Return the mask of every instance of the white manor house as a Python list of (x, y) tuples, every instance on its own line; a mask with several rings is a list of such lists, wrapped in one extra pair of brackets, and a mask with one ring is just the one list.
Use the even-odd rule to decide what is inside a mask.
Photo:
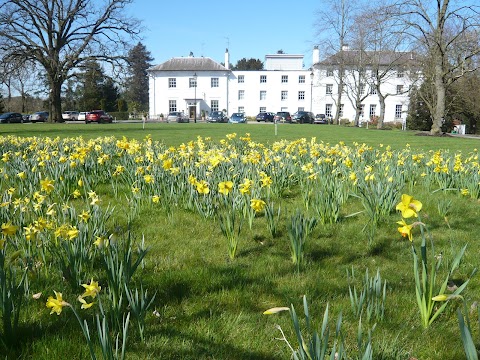
[[(255, 116), (260, 112), (269, 112), (288, 111), (292, 113), (302, 110), (333, 117), (340, 110), (340, 118), (346, 118), (353, 122), (358, 108), (360, 122), (379, 115), (380, 103), (375, 86), (370, 82), (360, 83), (354, 71), (359, 68), (346, 65), (344, 89), (340, 106), (337, 106), (338, 90), (338, 71), (334, 55), (320, 62), (320, 50), (316, 45), (313, 50), (312, 68), (304, 69), (303, 62), (303, 55), (285, 54), (265, 55), (264, 70), (252, 71), (236, 71), (229, 69), (229, 53), (227, 48), (225, 55), (225, 67), (207, 57), (176, 57), (148, 69), (149, 83), (149, 118), (157, 118), (175, 110), (185, 112), (190, 119), (199, 118), (213, 111), (225, 110), (229, 116), (235, 112), (243, 112), (247, 116)], [(409, 66), (403, 65), (396, 68), (388, 68), (388, 76), (382, 77), (381, 92), (385, 96), (385, 122), (405, 122), (409, 98), (409, 91), (412, 81), (405, 73)], [(353, 54), (350, 58), (354, 59), (355, 50), (344, 49), (342, 53)], [(406, 61), (414, 59), (403, 56)], [(368, 66), (364, 67), (368, 77)]]

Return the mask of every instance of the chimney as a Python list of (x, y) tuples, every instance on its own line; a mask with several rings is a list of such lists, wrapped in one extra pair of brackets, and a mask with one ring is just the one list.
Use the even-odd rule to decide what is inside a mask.
[(225, 67), (228, 71), (229, 67), (229, 54), (228, 47), (225, 52)]
[(315, 45), (313, 49), (312, 61), (312, 65), (314, 65), (320, 62), (320, 57), (318, 45)]

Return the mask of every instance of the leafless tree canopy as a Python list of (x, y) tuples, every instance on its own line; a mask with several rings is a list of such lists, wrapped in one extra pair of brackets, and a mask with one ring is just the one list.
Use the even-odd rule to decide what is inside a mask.
[(61, 86), (66, 80), (75, 75), (75, 71), (88, 61), (92, 60), (109, 62), (114, 66), (120, 65), (125, 58), (128, 49), (133, 40), (137, 40), (140, 30), (140, 23), (136, 19), (125, 17), (126, 9), (134, 0), (10, 0), (3, 2), (0, 6), (0, 51), (5, 54), (4, 62), (10, 59), (23, 59), (35, 62), (44, 70), (50, 91), (50, 98), (53, 121), (61, 119)]

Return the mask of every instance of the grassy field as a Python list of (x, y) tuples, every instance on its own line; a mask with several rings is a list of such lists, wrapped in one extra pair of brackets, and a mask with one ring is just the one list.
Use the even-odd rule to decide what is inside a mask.
[[(428, 227), (435, 246), (435, 257), (444, 259), (439, 269), (442, 281), (456, 253), (464, 244), (468, 246), (459, 268), (450, 278), (450, 285), (461, 286), (479, 263), (478, 221), (480, 212), (478, 196), (467, 196), (460, 191), (463, 177), (470, 179), (478, 161), (478, 139), (419, 136), (414, 132), (386, 131), (325, 125), (278, 125), (276, 136), (273, 124), (232, 125), (228, 124), (144, 124), (98, 124), (24, 124), (0, 126), (0, 136), (98, 139), (102, 137), (137, 139), (148, 149), (143, 141), (148, 135), (162, 150), (153, 149), (156, 161), (147, 162), (145, 149), (126, 155), (131, 146), (121, 156), (118, 145), (98, 142), (98, 149), (90, 148), (85, 163), (74, 168), (62, 167), (61, 153), (70, 151), (71, 162), (74, 147), (34, 141), (41, 150), (37, 153), (26, 145), (2, 142), (2, 155), (11, 150), (10, 159), (3, 158), (3, 182), (0, 189), (6, 204), (9, 190), (15, 186), (19, 198), (26, 198), (40, 186), (39, 175), (23, 180), (18, 174), (20, 170), (46, 175), (57, 180), (43, 211), (47, 214), (49, 200), (60, 219), (64, 202), (80, 210), (97, 208), (88, 205), (91, 198), (72, 199), (70, 195), (80, 177), (101, 197), (100, 210), (114, 209), (111, 217), (95, 225), (125, 241), (129, 234), (137, 247), (143, 239), (149, 250), (131, 283), (138, 289), (140, 285), (156, 297), (145, 318), (145, 339), (141, 340), (135, 319), (130, 323), (126, 359), (174, 359), (263, 360), (290, 359), (292, 354), (275, 325), (279, 325), (294, 348), (298, 347), (289, 313), (262, 315), (266, 309), (293, 304), (299, 317), (303, 319), (303, 294), (307, 297), (315, 328), (320, 329), (325, 308), (329, 306), (330, 343), (334, 338), (336, 318), (342, 313), (342, 335), (350, 359), (361, 358), (357, 337), (359, 320), (350, 306), (349, 285), (361, 289), (366, 270), (373, 277), (378, 270), (386, 283), (385, 315), (380, 319), (362, 319), (364, 336), (372, 330), (373, 359), (465, 359), (456, 313), (461, 301), (451, 301), (445, 311), (426, 329), (422, 327), (416, 301), (411, 244), (397, 231), (400, 214), (393, 208), (371, 229), (372, 219), (364, 210), (359, 188), (369, 184), (364, 178), (371, 168), (388, 194), (390, 184), (387, 173), (402, 179), (388, 195), (398, 201), (402, 193), (409, 193), (422, 202), (421, 219)], [(38, 279), (30, 275), (30, 290), (21, 313), (17, 340), (0, 347), (0, 356), (6, 359), (89, 359), (89, 349), (74, 314), (67, 308), (58, 316), (45, 307), (46, 297), (58, 291), (73, 302), (79, 290), (69, 285), (64, 273), (54, 266), (54, 256), (37, 273)], [(281, 211), (277, 223), (278, 231), (272, 235), (265, 212), (256, 213), (250, 228), (246, 217), (239, 232), (237, 253), (233, 260), (227, 254), (227, 242), (220, 225), (220, 215), (229, 213), (216, 189), (218, 181), (234, 179), (236, 195), (244, 177), (261, 180), (257, 170), (266, 170), (273, 180), (271, 187), (259, 188), (256, 194)], [(289, 233), (292, 216), (298, 211), (319, 221), (305, 241), (304, 259), (299, 271), (292, 262)], [(315, 195), (333, 183), (335, 188), (345, 188), (347, 199), (341, 205), (337, 221), (321, 223)], [(447, 164), (457, 151), (461, 151), (465, 172), (454, 175), (453, 169), (442, 178), (428, 163), (431, 156), (436, 162), (432, 150), (441, 152), (442, 161)], [(13, 222), (21, 227), (29, 224), (12, 199), (12, 205), (0, 207), (0, 223)], [(104, 293), (110, 291), (108, 278), (97, 263), (85, 270), (83, 280), (98, 279)], [(475, 275), (462, 294), (469, 307), (480, 298), (480, 279)], [(209, 181), (210, 193), (203, 197), (190, 188), (188, 173)], [(103, 359), (96, 335), (93, 313), (83, 316), (88, 320), (95, 343), (94, 350), (98, 359)], [(172, 181), (164, 161), (171, 157), (180, 169), (177, 180)], [(212, 156), (202, 163), (201, 158), (210, 151), (219, 157), (236, 150), (235, 155), (212, 166)], [(132, 196), (132, 190), (144, 177), (145, 172), (155, 175), (156, 183), (139, 185), (139, 196)], [(284, 145), (267, 159), (267, 150), (280, 140), (295, 143), (295, 147)], [(308, 166), (313, 166), (320, 173), (312, 184), (305, 180)], [(194, 143), (195, 155), (183, 155), (181, 144)], [(286, 166), (273, 171), (271, 165), (275, 154)], [(112, 175), (119, 164), (125, 165), (123, 180)], [(208, 216), (208, 196), (219, 207)], [(418, 250), (421, 236), (416, 226), (413, 241)], [(252, 141), (263, 145), (249, 145), (248, 140), (238, 140), (248, 132)], [(226, 136), (234, 132), (239, 135), (225, 145)], [(157, 192), (162, 197), (158, 205), (150, 200)], [(478, 326), (473, 321), (474, 338), (479, 341)], [(351, 172), (358, 174), (358, 184), (350, 181)], [(41, 293), (41, 300), (32, 300), (32, 293)], [(313, 136), (320, 145), (315, 147), (309, 143)], [(92, 224), (87, 237), (96, 232)], [(91, 256), (98, 261), (99, 249)], [(198, 142), (198, 136), (212, 141)], [(167, 199), (168, 188), (175, 194)]]
[(348, 127), (332, 125), (301, 125), (279, 124), (275, 135), (275, 127), (272, 123), (246, 124), (227, 124), (191, 123), (187, 124), (165, 123), (146, 123), (144, 128), (142, 123), (118, 123), (110, 124), (45, 124), (41, 123), (31, 124), (1, 124), (0, 129), (0, 135), (66, 137), (83, 136), (86, 140), (106, 136), (126, 137), (139, 140), (150, 134), (152, 138), (169, 146), (176, 146), (189, 141), (196, 140), (197, 136), (210, 137), (216, 141), (224, 138), (226, 134), (234, 132), (242, 135), (248, 132), (255, 141), (270, 144), (281, 139), (292, 140), (316, 137), (317, 141), (332, 144), (342, 141), (349, 145), (355, 142), (362, 143), (372, 146), (389, 145), (394, 149), (402, 149), (408, 144), (415, 149), (431, 150), (444, 149), (470, 151), (478, 147), (479, 139), (419, 136), (417, 131), (380, 130)]

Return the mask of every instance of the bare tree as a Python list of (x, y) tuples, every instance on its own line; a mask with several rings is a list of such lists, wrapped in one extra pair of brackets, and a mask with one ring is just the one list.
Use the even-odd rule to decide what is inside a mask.
[(344, 50), (348, 46), (346, 40), (354, 18), (355, 9), (353, 4), (357, 3), (353, 0), (326, 0), (324, 6), (324, 10), (318, 12), (318, 18), (317, 29), (321, 44), (327, 55), (334, 55), (337, 62), (335, 65), (337, 72), (335, 72), (336, 79), (338, 86), (338, 90), (337, 97), (335, 101), (336, 105), (336, 111), (334, 121), (339, 125), (340, 115), (340, 110), (345, 84), (346, 60), (344, 56)]
[(140, 30), (140, 23), (136, 20), (125, 16), (125, 8), (134, 1), (132, 0), (8, 0), (2, 2), (0, 6), (0, 49), (7, 54), (9, 59), (26, 59), (35, 62), (44, 70), (49, 89), (50, 117), (53, 121), (62, 121), (61, 92), (64, 82), (75, 75), (75, 71), (80, 68), (88, 61), (105, 61), (110, 63), (113, 69), (124, 62), (125, 56), (132, 40), (136, 40)]
[(446, 92), (448, 87), (458, 79), (475, 70), (478, 66), (476, 61), (472, 61), (480, 52), (479, 34), (480, 28), (480, 6), (473, 1), (465, 1), (457, 2), (453, 0), (401, 0), (394, 4), (395, 14), (399, 16), (406, 25), (405, 32), (418, 42), (428, 56), (424, 57), (430, 61), (426, 64), (432, 69), (426, 69), (423, 81), (430, 82), (434, 92), (431, 101), (427, 104), (432, 115), (433, 124), (430, 133), (436, 136), (442, 132), (441, 128), (446, 114)]

